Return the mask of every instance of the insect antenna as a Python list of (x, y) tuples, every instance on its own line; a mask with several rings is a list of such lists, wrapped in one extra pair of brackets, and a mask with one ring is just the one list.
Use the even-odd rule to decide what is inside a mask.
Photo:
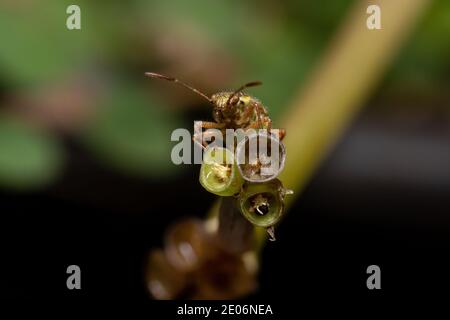
[(181, 81), (176, 78), (152, 72), (146, 72), (145, 75), (149, 77), (161, 79), (173, 82), (178, 84), (179, 85), (184, 87), (202, 97), (212, 104), (213, 104), (212, 100), (205, 94), (185, 83)]
[(262, 82), (260, 81), (251, 81), (253, 82), (249, 82), (243, 85), (234, 91), (229, 97), (227, 101), (227, 104), (229, 104), (233, 97), (240, 92), (246, 88), (250, 87), (259, 86), (257, 85), (262, 85)]

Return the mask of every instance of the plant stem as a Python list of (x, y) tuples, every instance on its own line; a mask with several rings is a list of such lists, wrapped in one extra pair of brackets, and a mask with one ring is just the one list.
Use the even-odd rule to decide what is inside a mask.
[(220, 242), (226, 251), (231, 253), (240, 254), (253, 248), (254, 244), (254, 239), (252, 235), (253, 225), (244, 218), (236, 204), (236, 200), (232, 197), (222, 197), (221, 200), (219, 212), (219, 222), (217, 234)]
[[(296, 195), (300, 193), (319, 164), (334, 143), (366, 100), (381, 78), (415, 24), (420, 13), (430, 1), (426, 0), (382, 0), (378, 1), (370, 1), (370, 4), (378, 4), (381, 9), (382, 30), (369, 30), (366, 25), (368, 1), (359, 1), (350, 12), (342, 27), (338, 32), (307, 85), (294, 99), (283, 121), (287, 134), (284, 142), (287, 150), (286, 165), (280, 177), (286, 187), (294, 190)], [(292, 203), (293, 197), (287, 197), (288, 204)]]

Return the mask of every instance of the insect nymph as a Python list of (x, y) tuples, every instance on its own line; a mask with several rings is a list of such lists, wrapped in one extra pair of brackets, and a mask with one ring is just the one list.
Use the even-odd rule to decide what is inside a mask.
[[(146, 72), (146, 76), (154, 78), (162, 79), (176, 83), (190, 90), (208, 101), (213, 107), (213, 118), (216, 122), (208, 122), (202, 121), (200, 126), (194, 128), (194, 141), (199, 142), (204, 148), (205, 144), (204, 141), (199, 141), (195, 138), (200, 135), (203, 129), (241, 129), (245, 130), (250, 129), (266, 129), (270, 131), (272, 127), (272, 122), (268, 114), (266, 107), (257, 99), (243, 92), (245, 88), (257, 86), (263, 84), (258, 81), (248, 82), (234, 91), (225, 91), (214, 94), (210, 97), (187, 84), (175, 78), (152, 72)], [(280, 129), (280, 139), (284, 138), (284, 131)]]

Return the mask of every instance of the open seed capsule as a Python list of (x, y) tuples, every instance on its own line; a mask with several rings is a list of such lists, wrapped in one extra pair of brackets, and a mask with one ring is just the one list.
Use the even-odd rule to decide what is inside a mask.
[(231, 196), (236, 194), (239, 192), (244, 181), (239, 173), (235, 162), (233, 153), (229, 149), (218, 147), (207, 148), (205, 152), (202, 165), (200, 171), (200, 177), (199, 179), (201, 184), (207, 191), (220, 196)]
[(275, 179), (268, 182), (262, 183), (246, 183), (242, 191), (239, 196), (238, 201), (240, 209), (245, 218), (255, 225), (261, 227), (270, 227), (276, 224), (280, 219), (284, 210), (284, 196), (286, 192), (280, 180)]
[(264, 182), (269, 181), (277, 177), (284, 167), (286, 154), (284, 144), (281, 142), (276, 134), (277, 130), (273, 129), (270, 133), (266, 130), (261, 130), (245, 137), (238, 144), (236, 148), (236, 159), (238, 164), (238, 168), (240, 173), (244, 179), (250, 182)]

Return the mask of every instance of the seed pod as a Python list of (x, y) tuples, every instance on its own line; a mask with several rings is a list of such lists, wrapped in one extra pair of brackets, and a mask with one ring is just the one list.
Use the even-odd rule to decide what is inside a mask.
[(201, 184), (207, 191), (220, 196), (231, 196), (236, 194), (239, 192), (244, 181), (239, 173), (235, 162), (233, 153), (229, 149), (218, 147), (207, 148), (205, 152), (203, 161), (200, 172), (200, 177), (199, 179)]
[(238, 168), (240, 173), (244, 179), (250, 182), (267, 182), (277, 177), (284, 167), (286, 154), (284, 145), (275, 134), (276, 130), (274, 129), (269, 133), (264, 129), (247, 136), (239, 142), (236, 148), (236, 159), (238, 164)]
[(246, 183), (242, 191), (239, 196), (238, 201), (240, 209), (245, 218), (249, 220), (254, 225), (267, 228), (276, 224), (280, 219), (283, 213), (284, 207), (284, 197), (287, 192), (284, 188), (280, 180), (275, 179), (268, 182), (262, 183)]

